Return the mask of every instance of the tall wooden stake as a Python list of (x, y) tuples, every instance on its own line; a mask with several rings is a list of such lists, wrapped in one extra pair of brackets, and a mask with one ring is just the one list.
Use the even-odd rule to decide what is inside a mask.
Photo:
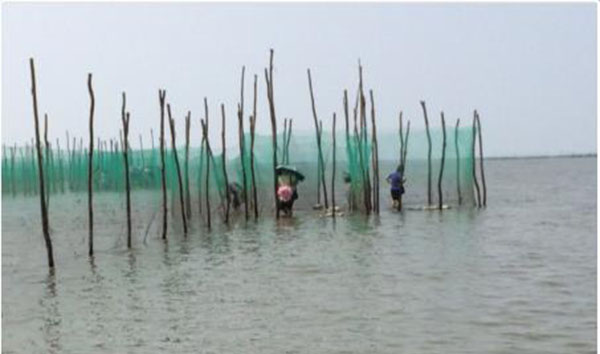
[(184, 167), (185, 179), (185, 203), (186, 209), (185, 211), (187, 215), (187, 219), (191, 218), (191, 201), (189, 181), (189, 149), (190, 139), (191, 117), (191, 113), (192, 112), (188, 111), (185, 122), (186, 131), (185, 150), (185, 163)]
[(229, 183), (228, 178), (226, 164), (226, 138), (225, 140), (226, 132), (226, 121), (224, 104), (221, 104), (222, 122), (222, 135), (221, 133), (222, 141), (222, 163), (223, 173), (225, 185), (226, 208), (225, 217), (225, 224), (229, 224), (230, 202)]
[(177, 153), (176, 142), (175, 122), (171, 114), (170, 104), (167, 104), (167, 108), (170, 128), (171, 134), (172, 146), (172, 150), (177, 173), (179, 190), (180, 204), (184, 234), (187, 237), (187, 222), (186, 218), (184, 196), (183, 185), (180, 166)]
[(428, 188), (427, 192), (428, 200), (428, 205), (432, 204), (431, 181), (431, 154), (432, 152), (431, 139), (427, 114), (425, 103), (425, 101), (420, 101), (424, 115), (424, 119), (425, 123), (427, 137), (428, 143)]
[(460, 119), (457, 119), (455, 129), (455, 142), (456, 158), (457, 182), (457, 186), (458, 204), (461, 205), (462, 203), (462, 198), (460, 184), (460, 156), (458, 140), (459, 134), (458, 136), (459, 131)]
[(334, 112), (333, 117), (332, 140), (332, 168), (331, 191), (332, 213), (332, 218), (336, 219), (335, 218), (336, 214), (335, 205), (335, 184), (336, 162), (336, 115)]
[(481, 205), (481, 199), (479, 186), (477, 178), (476, 169), (476, 158), (475, 149), (477, 134), (477, 127), (476, 112), (474, 112), (473, 124), (472, 129), (472, 147), (471, 151), (472, 155), (472, 171), (475, 189), (476, 191), (476, 204), (480, 209)]
[(440, 170), (438, 180), (438, 209), (442, 211), (443, 205), (442, 182), (443, 175), (445, 159), (446, 143), (446, 130), (445, 123), (444, 114), (445, 113), (441, 112), (441, 119), (443, 139), (442, 142), (442, 153), (440, 165)]
[(35, 129), (36, 145), (38, 163), (38, 167), (40, 192), (40, 205), (42, 217), (42, 229), (48, 257), (48, 262), (49, 268), (54, 269), (54, 263), (52, 243), (49, 232), (49, 228), (48, 211), (46, 207), (45, 196), (45, 190), (44, 177), (42, 153), (39, 130), (39, 125), (37, 101), (36, 83), (35, 76), (35, 71), (33, 58), (30, 58), (30, 65), (32, 88), (33, 105)]
[(480, 170), (481, 175), (483, 200), (483, 206), (485, 207), (487, 203), (487, 191), (485, 179), (484, 168), (483, 160), (484, 160), (483, 154), (481, 130), (481, 126), (479, 113), (475, 110), (475, 115), (477, 120), (477, 124), (479, 143)]
[(243, 192), (245, 220), (247, 221), (249, 217), (248, 207), (247, 178), (245, 160), (246, 155), (245, 150), (244, 127), (243, 123), (244, 119), (244, 87), (245, 66), (242, 67), (240, 102), (238, 112), (239, 141), (240, 153), (240, 160), (242, 171)]
[(159, 90), (160, 116), (160, 148), (161, 170), (162, 197), (163, 201), (163, 214), (162, 235), (162, 239), (166, 241), (168, 216), (167, 207), (166, 179), (165, 151), (164, 130), (164, 116), (165, 106), (166, 90)]
[(316, 132), (317, 139), (318, 157), (318, 161), (321, 167), (321, 173), (320, 177), (323, 190), (324, 202), (326, 210), (328, 207), (328, 202), (327, 189), (325, 181), (325, 167), (322, 150), (321, 138), (321, 134), (319, 130), (318, 121), (315, 105), (314, 98), (310, 69), (307, 69), (307, 73), (308, 77), (311, 102), (312, 110)]
[(254, 75), (254, 90), (253, 109), (253, 113), (250, 120), (250, 134), (251, 139), (250, 152), (250, 159), (252, 183), (253, 204), (255, 220), (259, 219), (258, 218), (258, 205), (256, 183), (254, 156), (255, 128), (256, 118), (257, 89), (257, 75)]
[(91, 102), (90, 107), (89, 130), (90, 135), (89, 146), (88, 171), (88, 192), (89, 236), (89, 255), (92, 256), (93, 254), (93, 156), (94, 140), (93, 127), (94, 107), (95, 103), (93, 90), (92, 85), (92, 75), (90, 72), (88, 75), (88, 89), (90, 97)]
[(273, 49), (270, 49), (270, 56), (269, 67), (268, 72), (265, 67), (265, 76), (267, 87), (267, 95), (269, 106), (270, 115), (271, 121), (272, 132), (273, 148), (273, 167), (274, 189), (274, 196), (275, 204), (276, 218), (279, 219), (280, 213), (279, 205), (277, 197), (277, 189), (278, 185), (276, 169), (277, 165), (277, 131), (275, 110), (274, 101), (273, 78), (273, 56), (274, 52)]
[(207, 226), (210, 231), (211, 225), (211, 213), (209, 193), (209, 188), (210, 166), (210, 158), (212, 154), (209, 141), (208, 129), (209, 125), (208, 112), (208, 106), (206, 97), (204, 98), (205, 112), (205, 120), (201, 122), (204, 139), (206, 146), (206, 169), (205, 192), (205, 196), (207, 219)]
[(128, 139), (130, 114), (126, 110), (126, 95), (124, 91), (122, 94), (122, 105), (121, 116), (123, 127), (123, 149), (122, 149), (124, 161), (125, 173), (125, 180), (126, 198), (127, 220), (127, 246), (129, 249), (132, 247), (131, 232), (131, 207), (130, 188), (129, 165), (129, 161), (128, 157), (129, 147)]
[(371, 111), (372, 125), (372, 132), (373, 158), (374, 180), (374, 189), (375, 187), (374, 196), (374, 202), (375, 212), (379, 215), (380, 209), (380, 204), (379, 171), (378, 144), (376, 130), (375, 112), (373, 95), (373, 91), (370, 90)]

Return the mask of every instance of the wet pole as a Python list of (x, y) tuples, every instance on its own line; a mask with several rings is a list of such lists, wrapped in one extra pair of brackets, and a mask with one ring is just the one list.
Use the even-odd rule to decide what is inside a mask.
[(168, 221), (166, 185), (166, 171), (165, 160), (164, 137), (164, 118), (165, 104), (166, 90), (159, 89), (160, 118), (160, 148), (161, 170), (161, 176), (162, 194), (163, 204), (162, 202), (163, 209), (162, 238), (165, 241), (167, 237), (167, 223)]
[(335, 203), (335, 184), (336, 162), (336, 115), (337, 114), (333, 113), (333, 117), (332, 138), (332, 163), (331, 190), (332, 213), (332, 217), (334, 220), (336, 216)]
[(172, 147), (172, 151), (176, 169), (178, 179), (180, 206), (182, 218), (183, 227), (184, 231), (184, 236), (187, 236), (187, 222), (185, 210), (184, 193), (183, 189), (183, 185), (180, 166), (177, 151), (176, 144), (176, 140), (175, 123), (173, 117), (172, 119), (170, 104), (167, 104), (167, 109), (169, 121), (171, 135)]
[(445, 123), (444, 114), (445, 113), (441, 112), (441, 121), (443, 138), (442, 147), (442, 153), (440, 165), (440, 170), (438, 180), (438, 209), (442, 211), (443, 205), (442, 182), (443, 175), (445, 159), (446, 143), (446, 128)]
[(222, 122), (222, 132), (221, 136), (222, 140), (222, 166), (225, 185), (226, 208), (225, 217), (225, 224), (229, 224), (230, 205), (230, 201), (229, 184), (226, 165), (226, 138), (225, 140), (226, 132), (226, 120), (224, 104), (221, 104)]
[(43, 166), (42, 152), (40, 140), (38, 112), (36, 87), (34, 63), (33, 58), (30, 58), (30, 65), (32, 88), (33, 105), (35, 129), (36, 146), (38, 163), (38, 167), (40, 191), (40, 205), (42, 217), (42, 229), (48, 257), (48, 265), (50, 269), (54, 269), (54, 261), (52, 243), (49, 232), (49, 226), (48, 213), (45, 201), (45, 190)]
[(88, 204), (89, 226), (89, 256), (93, 256), (93, 151), (94, 145), (93, 122), (95, 102), (94, 94), (92, 86), (92, 75), (90, 72), (88, 75), (88, 89), (90, 97), (90, 110), (89, 127), (90, 141), (89, 145), (88, 172)]
[(460, 121), (460, 119), (457, 119), (455, 129), (455, 144), (456, 156), (457, 184), (458, 205), (462, 205), (462, 198), (460, 184), (460, 155), (458, 141), (458, 136)]
[(245, 66), (242, 67), (240, 98), (240, 103), (238, 107), (238, 127), (240, 155), (240, 162), (242, 170), (243, 193), (244, 205), (244, 210), (245, 220), (247, 221), (249, 217), (248, 204), (247, 181), (246, 165), (245, 156), (246, 158), (245, 150), (244, 127), (243, 123), (244, 109), (244, 88)]
[(485, 179), (484, 169), (484, 165), (483, 160), (484, 160), (483, 153), (482, 143), (481, 126), (479, 113), (475, 110), (475, 114), (477, 122), (477, 126), (479, 142), (479, 147), (480, 167), (481, 179), (482, 183), (483, 199), (483, 206), (485, 207), (487, 203), (487, 191)]
[(123, 147), (122, 151), (123, 155), (125, 171), (124, 170), (126, 197), (127, 237), (127, 246), (130, 250), (132, 246), (131, 233), (131, 205), (130, 188), (129, 165), (129, 144), (128, 140), (129, 130), (130, 113), (126, 111), (126, 95), (124, 91), (122, 94), (122, 102), (121, 117), (123, 128)]
[(191, 205), (191, 199), (189, 181), (189, 147), (190, 141), (191, 119), (191, 113), (192, 112), (188, 111), (185, 120), (185, 161), (184, 165), (185, 183), (185, 205), (186, 209), (185, 210), (188, 221), (191, 217), (192, 210)]
[(473, 178), (476, 194), (476, 204), (479, 209), (481, 206), (481, 199), (480, 190), (477, 178), (476, 169), (476, 157), (475, 150), (477, 134), (477, 124), (476, 111), (474, 111), (474, 115), (472, 129), (472, 147), (471, 151), (472, 155), (472, 172)]
[(328, 207), (328, 200), (326, 184), (325, 179), (325, 168), (322, 150), (321, 137), (321, 130), (319, 127), (317, 115), (315, 106), (311, 74), (308, 68), (307, 71), (312, 110), (316, 132), (317, 139), (318, 157), (318, 162), (320, 165), (320, 178), (323, 190), (323, 194), (325, 206), (326, 210)]
[(375, 113), (373, 92), (371, 89), (369, 92), (370, 96), (371, 108), (372, 132), (372, 143), (373, 147), (372, 154), (372, 161), (374, 173), (374, 187), (375, 189), (373, 197), (374, 201), (374, 209), (376, 214), (380, 213), (380, 188), (379, 180), (380, 182), (379, 169), (378, 144), (377, 139)]
[(254, 75), (254, 90), (253, 109), (253, 113), (250, 119), (250, 135), (251, 139), (250, 150), (250, 162), (252, 182), (253, 205), (254, 211), (254, 216), (256, 221), (258, 218), (258, 205), (256, 183), (254, 156), (255, 130), (256, 116), (257, 90), (257, 75)]
[(425, 102), (426, 101), (420, 101), (421, 106), (423, 111), (426, 130), (428, 145), (428, 187), (427, 192), (428, 202), (428, 206), (432, 204), (431, 183), (431, 155), (432, 151), (430, 131), (429, 128), (429, 124)]
[(270, 56), (269, 67), (268, 72), (265, 67), (265, 76), (267, 87), (267, 95), (269, 106), (270, 117), (271, 121), (273, 150), (273, 167), (274, 189), (274, 196), (275, 204), (276, 218), (279, 219), (280, 213), (277, 197), (277, 187), (278, 185), (276, 169), (277, 165), (277, 131), (275, 110), (273, 92), (273, 57), (274, 53), (273, 49), (270, 49)]

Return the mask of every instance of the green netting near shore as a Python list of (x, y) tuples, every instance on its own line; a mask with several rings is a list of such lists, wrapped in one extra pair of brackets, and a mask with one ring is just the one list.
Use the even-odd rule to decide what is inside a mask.
[[(371, 132), (345, 132), (340, 129), (336, 136), (336, 203), (343, 207), (352, 204), (359, 210), (363, 204), (365, 183), (374, 179)], [(206, 191), (216, 207), (222, 203), (226, 190), (221, 151), (208, 158), (205, 147), (196, 142), (186, 155), (184, 145), (177, 148), (182, 177), (186, 199), (197, 208), (202, 208)], [(473, 154), (472, 150), (473, 132), (471, 126), (456, 130), (448, 127), (446, 145), (443, 181), (444, 204), (457, 204), (459, 187), (465, 203), (473, 200)], [(302, 197), (297, 205), (309, 207), (317, 202), (320, 179), (318, 165), (319, 155), (315, 133), (294, 131), (285, 146), (283, 132), (277, 135), (277, 149), (278, 161), (294, 166), (307, 177), (297, 188)], [(43, 148), (46, 188), (51, 196), (58, 193), (87, 193), (88, 175), (88, 154), (86, 149), (67, 150), (51, 147)], [(32, 146), (19, 147), (4, 147), (2, 158), (2, 197), (34, 196), (39, 193), (37, 154)], [(410, 204), (425, 205), (427, 201), (427, 163), (428, 145), (425, 131), (411, 131), (409, 136), (405, 175), (407, 179), (405, 201)], [(124, 156), (117, 145), (103, 143), (94, 149), (93, 166), (94, 193), (113, 192), (125, 193)], [(129, 151), (131, 190), (161, 190), (161, 161), (159, 148)], [(254, 143), (254, 180), (261, 205), (271, 207), (273, 203), (273, 141), (271, 135), (256, 135)], [(244, 152), (242, 160), (238, 144), (226, 148), (228, 181), (243, 186), (244, 171), (249, 199), (253, 184), (250, 149), (251, 137), (248, 133), (244, 137)], [(400, 162), (400, 139), (397, 132), (380, 131), (378, 137), (381, 194), (385, 197), (387, 189), (386, 177)], [(437, 198), (437, 188), (442, 152), (442, 128), (431, 129), (431, 183), (434, 202)], [(323, 171), (329, 194), (333, 169), (333, 140), (330, 131), (322, 131)], [(167, 186), (171, 199), (180, 195), (173, 151), (167, 148), (165, 154)], [(208, 190), (206, 186), (207, 159), (210, 163), (210, 177)]]

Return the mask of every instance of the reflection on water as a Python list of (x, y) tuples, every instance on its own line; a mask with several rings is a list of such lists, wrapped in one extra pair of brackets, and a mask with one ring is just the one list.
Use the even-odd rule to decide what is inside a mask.
[[(96, 255), (90, 259), (86, 253), (87, 221), (68, 207), (52, 210), (51, 220), (57, 260), (57, 272), (47, 272), (42, 238), (37, 223), (38, 211), (36, 200), (4, 200), (3, 229), (3, 352), (54, 353), (156, 352), (333, 353), (482, 353), (583, 353), (595, 351), (596, 274), (595, 159), (550, 159), (542, 160), (501, 160), (488, 162), (490, 206), (485, 211), (465, 208), (437, 212), (408, 211), (400, 214), (383, 207), (381, 216), (352, 215), (335, 218), (320, 218), (308, 210), (298, 211), (293, 219), (275, 220), (266, 213), (258, 223), (237, 217), (229, 228), (219, 223), (218, 215), (211, 233), (194, 214), (191, 232), (185, 237), (173, 226), (166, 241), (161, 240), (154, 203), (141, 203), (147, 196), (135, 195), (134, 249), (125, 249), (122, 206), (98, 196)], [(71, 196), (55, 197), (53, 205), (78, 205)], [(563, 188), (566, 180), (574, 188)]]

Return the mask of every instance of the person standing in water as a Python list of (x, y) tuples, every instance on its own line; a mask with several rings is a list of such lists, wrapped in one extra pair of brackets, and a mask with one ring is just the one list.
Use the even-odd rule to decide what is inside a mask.
[(393, 207), (399, 210), (400, 206), (400, 202), (402, 194), (404, 194), (405, 190), (404, 187), (405, 179), (403, 175), (402, 166), (398, 166), (395, 171), (388, 175), (386, 179), (390, 185), (391, 196), (393, 201)]

